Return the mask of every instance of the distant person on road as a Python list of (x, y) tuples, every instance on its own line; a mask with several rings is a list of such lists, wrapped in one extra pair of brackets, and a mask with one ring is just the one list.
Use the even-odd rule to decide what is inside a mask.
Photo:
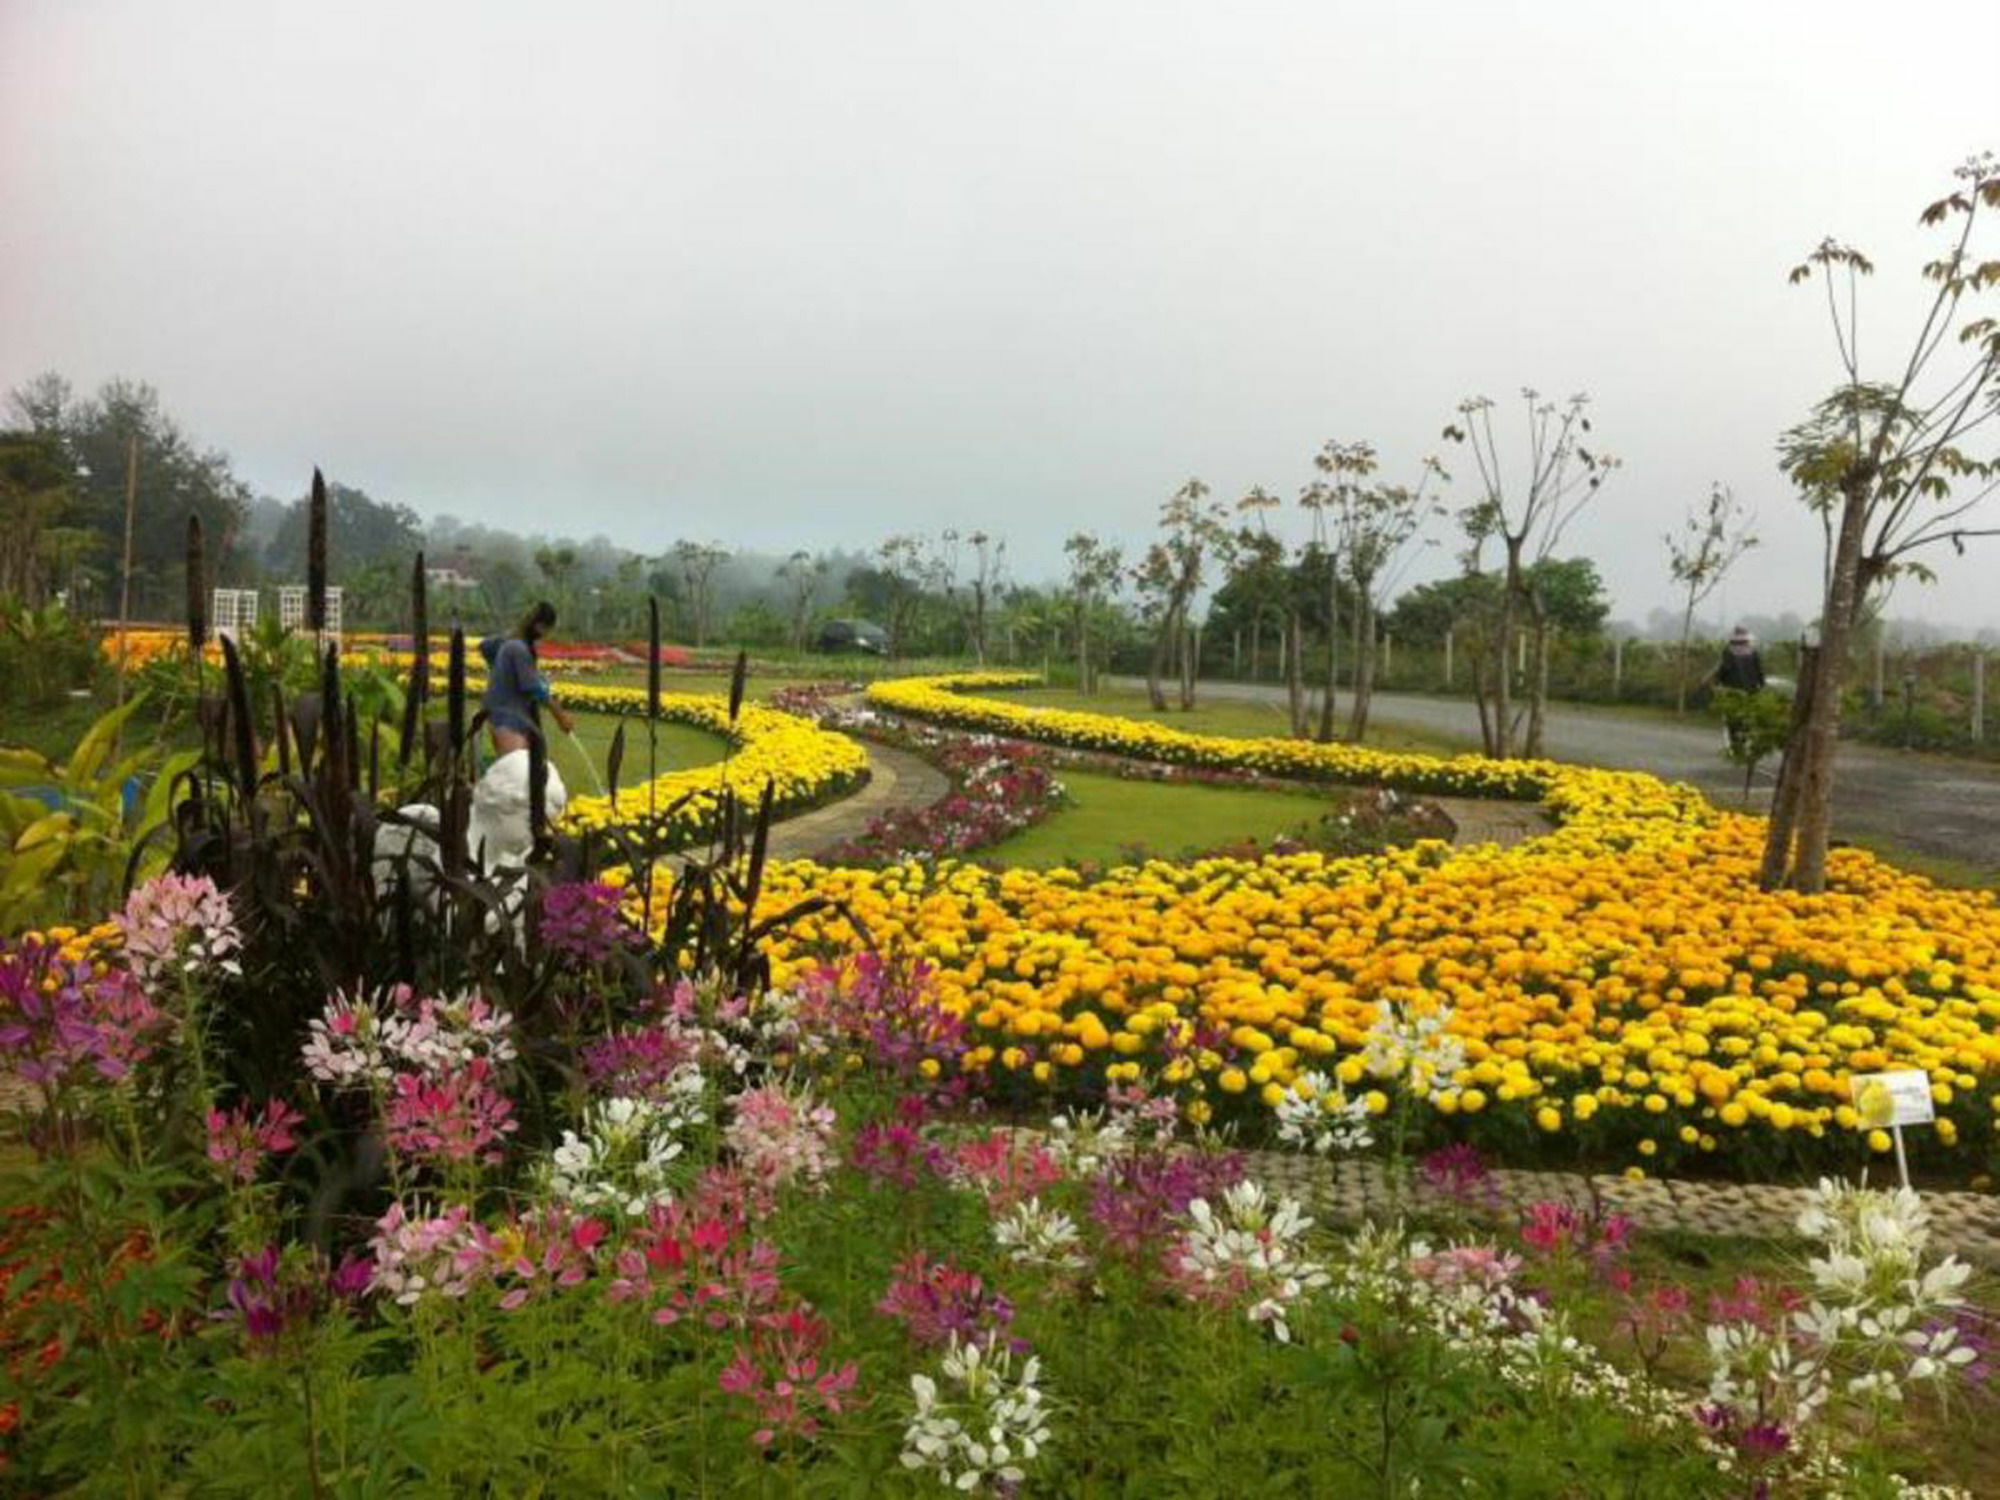
[(1761, 691), (1766, 684), (1766, 678), (1754, 637), (1745, 627), (1738, 625), (1725, 646), (1715, 674), (1715, 682), (1719, 686), (1746, 692)]
[(511, 636), (487, 636), (478, 647), (489, 668), (489, 680), (482, 702), (497, 755), (528, 748), (530, 737), (539, 732), (541, 706), (546, 705), (565, 733), (573, 733), (573, 721), (552, 698), (549, 684), (539, 671), (536, 644), (555, 626), (556, 610), (549, 601), (536, 602)]
[[(1732, 632), (1713, 675), (1716, 686), (1746, 693), (1759, 692), (1766, 686), (1766, 677), (1753, 635), (1740, 624)], [(1732, 758), (1740, 753), (1745, 730), (1739, 714), (1726, 714), (1724, 724), (1726, 745)]]

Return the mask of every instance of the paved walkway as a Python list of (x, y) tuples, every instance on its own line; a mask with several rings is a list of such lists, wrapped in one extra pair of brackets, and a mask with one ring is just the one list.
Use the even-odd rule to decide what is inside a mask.
[(947, 777), (928, 762), (911, 753), (866, 740), (858, 740), (870, 757), (870, 778), (860, 791), (826, 806), (776, 824), (772, 829), (769, 853), (773, 859), (809, 858), (864, 833), (875, 819), (890, 812), (922, 809), (942, 799), (950, 789)]
[(1510, 847), (1550, 831), (1555, 826), (1537, 804), (1488, 799), (1429, 797), (1425, 799), (1439, 806), (1450, 819), (1455, 829), (1454, 844), (1461, 846), (1484, 843)]
[[(1796, 1220), (1812, 1196), (1809, 1187), (1648, 1178), (1634, 1181), (1621, 1176), (1501, 1169), (1492, 1171), (1464, 1206), (1481, 1218), (1513, 1223), (1527, 1205), (1544, 1199), (1626, 1215), (1638, 1228), (1737, 1238), (1788, 1238), (1796, 1235)], [(1323, 1160), (1279, 1152), (1251, 1152), (1247, 1169), (1252, 1177), (1307, 1201), (1326, 1219), (1347, 1224), (1394, 1216), (1398, 1205), (1381, 1164), (1371, 1160)], [(1967, 1191), (1926, 1191), (1923, 1196), (1932, 1213), (1934, 1242), (1941, 1248), (1988, 1265), (2000, 1265), (2000, 1197)], [(1461, 1201), (1432, 1191), (1420, 1181), (1412, 1185), (1406, 1210), (1436, 1213)], [(1894, 1184), (1892, 1169), (1872, 1179), (1877, 1187)]]
[[(2000, 764), (1842, 742), (1836, 755), (1835, 836), (1879, 840), (1935, 857), (2000, 867)], [(1558, 703), (1549, 705), (1545, 732), (1550, 758), (1647, 772), (1699, 786), (1719, 807), (1742, 806), (1742, 772), (1723, 758), (1716, 721), (1692, 712), (1684, 721), (1643, 712)], [(1470, 698), (1378, 692), (1370, 714), (1380, 724), (1414, 729), (1476, 751), (1479, 743), (1476, 708)], [(1281, 684), (1204, 681), (1199, 693), (1216, 701), (1282, 702), (1286, 691)], [(1752, 812), (1766, 810), (1773, 765), (1760, 774), (1749, 803)], [(1143, 690), (1142, 678), (1107, 678), (1112, 687)]]

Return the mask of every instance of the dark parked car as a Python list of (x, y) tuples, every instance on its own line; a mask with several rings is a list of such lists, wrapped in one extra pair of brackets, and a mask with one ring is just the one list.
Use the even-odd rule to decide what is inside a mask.
[(881, 627), (863, 620), (836, 620), (827, 623), (820, 633), (817, 643), (819, 651), (835, 654), (856, 652), (881, 656), (887, 653), (887, 636)]

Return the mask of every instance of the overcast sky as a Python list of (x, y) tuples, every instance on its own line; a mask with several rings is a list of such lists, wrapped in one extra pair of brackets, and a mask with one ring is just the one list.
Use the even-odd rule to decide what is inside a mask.
[[(2000, 111), (1983, 64), (2000, 54), (2000, 4), (1289, 3), (837, 3), (290, 4), (267, 0), (0, 0), (0, 387), (55, 367), (87, 389), (114, 373), (154, 381), (174, 414), (264, 492), (297, 494), (313, 463), (381, 498), (518, 528), (595, 533), (650, 551), (684, 535), (767, 549), (871, 543), (896, 530), (982, 527), (1008, 537), (1018, 577), (1053, 574), (1069, 530), (1142, 537), (1160, 500), (1191, 473), (1232, 497), (1257, 482), (1292, 496), (1325, 438), (1373, 439), (1392, 474), (1413, 474), (1462, 395), (1591, 391), (1601, 440), (1626, 466), (1575, 536), (1633, 618), (1669, 597), (1659, 534), (1717, 478), (1758, 504), (1766, 545), (1719, 601), (1722, 612), (1811, 610), (1819, 536), (1774, 472), (1773, 440), (1837, 375), (1822, 305), (1783, 275), (1825, 232), (1864, 246), (1881, 267), (1864, 302), (1864, 347), (1885, 359), (1910, 337), (1926, 240), (1914, 221), (1969, 151), (2000, 146)], [(1941, 564), (1940, 585), (1898, 597), (1892, 613), (2000, 627), (1999, 550)]]

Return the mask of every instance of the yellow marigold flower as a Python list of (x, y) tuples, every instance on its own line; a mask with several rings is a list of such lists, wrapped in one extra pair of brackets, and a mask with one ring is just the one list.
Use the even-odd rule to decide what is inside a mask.
[(1655, 1155), (1658, 1150), (1657, 1142), (1652, 1138), (1648, 1137), (1640, 1140), (1637, 1144), (1637, 1148), (1640, 1154), (1649, 1158)]
[(1483, 1110), (1487, 1101), (1485, 1093), (1477, 1087), (1464, 1089), (1459, 1096), (1459, 1106), (1462, 1111), (1469, 1114), (1476, 1114)]
[(1893, 1141), (1889, 1131), (1874, 1128), (1867, 1133), (1866, 1141), (1871, 1151), (1878, 1153), (1887, 1153), (1893, 1149)]
[(1386, 1113), (1389, 1107), (1389, 1100), (1387, 1094), (1380, 1090), (1369, 1090), (1364, 1097), (1365, 1106), (1369, 1114), (1378, 1116)]
[(1283, 1102), (1286, 1096), (1286, 1090), (1282, 1084), (1272, 1081), (1264, 1084), (1260, 1092), (1260, 1097), (1266, 1106), (1275, 1109)]
[(1248, 1084), (1248, 1077), (1241, 1069), (1230, 1067), (1224, 1069), (1218, 1077), (1217, 1083), (1227, 1093), (1238, 1094), (1244, 1092)]
[(1563, 1122), (1561, 1110), (1545, 1104), (1536, 1111), (1535, 1119), (1537, 1124), (1544, 1132), (1553, 1133), (1561, 1129)]

